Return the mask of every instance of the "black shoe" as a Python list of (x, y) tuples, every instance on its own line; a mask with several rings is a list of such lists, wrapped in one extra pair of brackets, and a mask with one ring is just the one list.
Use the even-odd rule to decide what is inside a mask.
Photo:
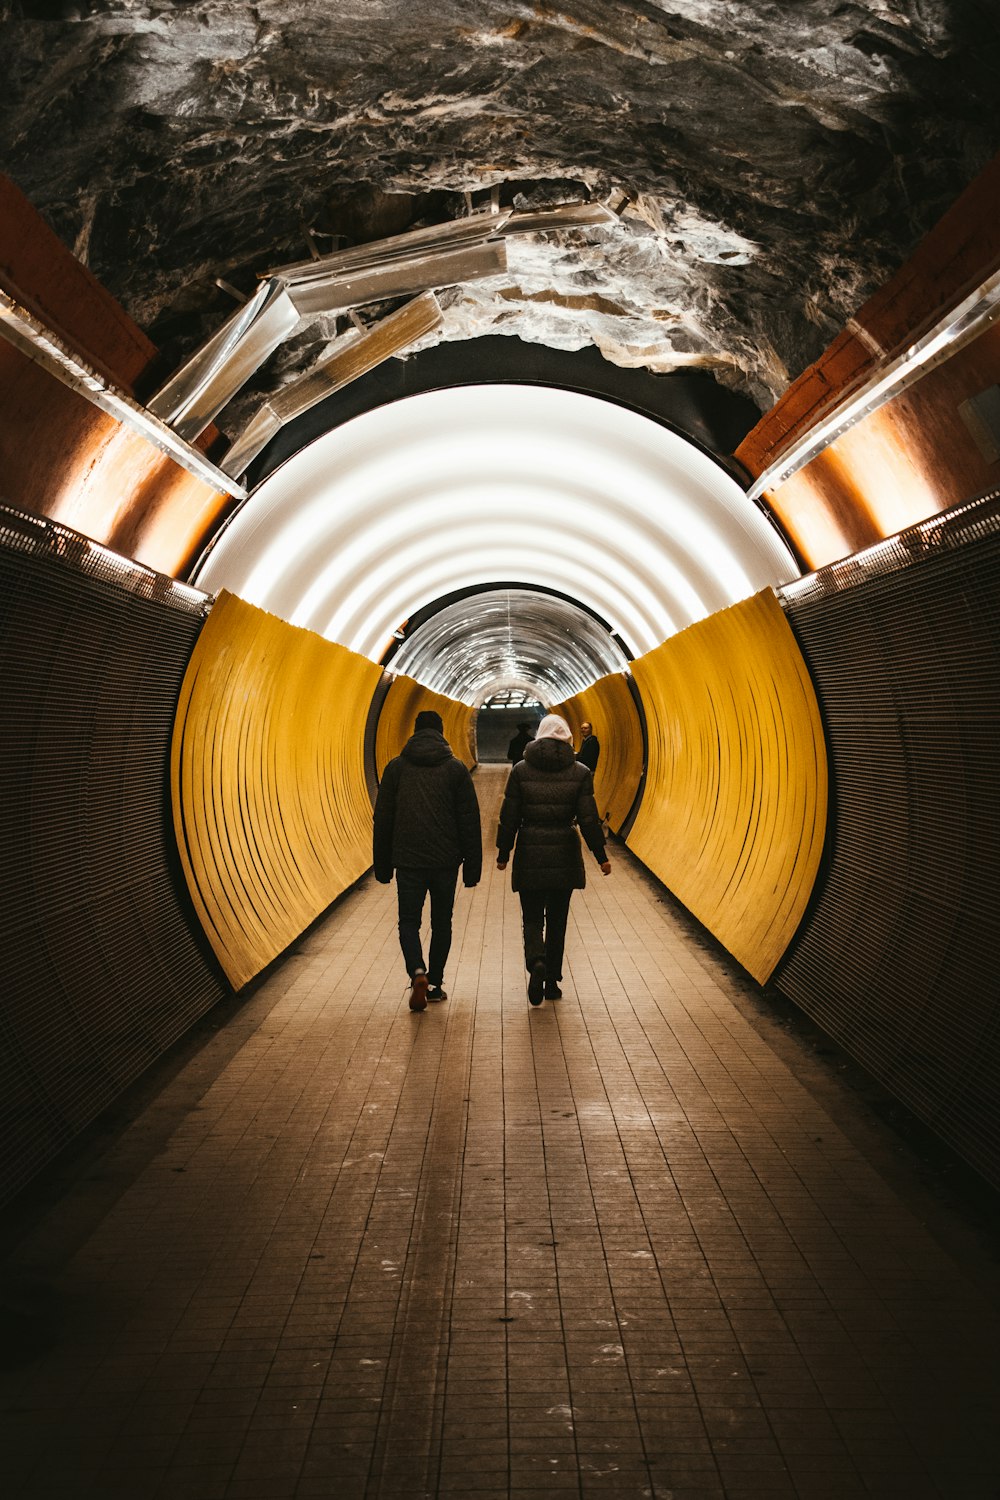
[(544, 998), (548, 1000), (561, 999), (563, 995), (558, 983), (551, 981), (546, 981), (544, 988)]
[(432, 985), (428, 988), (426, 998), (429, 1003), (438, 1003), (448, 1000), (447, 992), (439, 985)]
[(425, 971), (417, 970), (412, 977), (409, 999), (409, 1008), (413, 1011), (422, 1011), (426, 1008), (428, 993), (428, 981)]
[(544, 996), (546, 965), (544, 960), (538, 960), (532, 965), (528, 985), (528, 1000), (531, 1005), (536, 1006), (541, 1004)]

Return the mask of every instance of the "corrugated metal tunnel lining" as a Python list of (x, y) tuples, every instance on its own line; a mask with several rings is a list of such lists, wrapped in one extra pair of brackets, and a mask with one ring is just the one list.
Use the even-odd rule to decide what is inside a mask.
[(546, 704), (582, 691), (603, 675), (624, 669), (629, 659), (607, 625), (578, 605), (551, 592), (500, 588), (473, 592), (447, 604), (410, 629), (388, 663), (393, 671), (405, 673), (434, 690), (477, 706), (498, 689), (520, 687)]

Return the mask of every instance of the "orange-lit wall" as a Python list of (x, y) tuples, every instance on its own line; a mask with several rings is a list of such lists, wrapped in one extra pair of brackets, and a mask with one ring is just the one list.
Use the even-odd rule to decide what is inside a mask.
[[(59, 521), (161, 572), (183, 577), (228, 508), (231, 500), (189, 473), (145, 439), (116, 422), (5, 340), (0, 338), (0, 401), (5, 416), (0, 428), (0, 485), (5, 503)], [(117, 303), (63, 245), (13, 184), (0, 176), (0, 286), (106, 381), (128, 394), (157, 381), (156, 349)], [(216, 434), (211, 428), (201, 446), (209, 445)]]
[[(1000, 479), (1000, 464), (983, 458), (957, 409), (963, 401), (1000, 382), (1000, 330), (989, 328), (979, 338), (851, 429), (798, 473), (767, 492), (767, 500), (809, 569), (828, 564), (995, 485)], [(742, 443), (736, 454), (753, 476), (759, 476), (833, 407), (916, 339), (1000, 266), (1000, 156), (956, 202), (901, 270), (865, 305), (829, 349), (792, 386)]]

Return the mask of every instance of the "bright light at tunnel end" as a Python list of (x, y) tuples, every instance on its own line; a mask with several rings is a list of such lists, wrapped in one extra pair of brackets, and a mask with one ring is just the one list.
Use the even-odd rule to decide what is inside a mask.
[(725, 470), (683, 437), (642, 415), (608, 401), (550, 387), (501, 384), (431, 391), (366, 413), (326, 433), (290, 458), (252, 493), (207, 557), (195, 582), (209, 592), (225, 588), (269, 611), (380, 661), (405, 621), (448, 596), (513, 579), (567, 596), (614, 626), (632, 654), (641, 655), (682, 628), (759, 590), (798, 577), (797, 564), (774, 528)]

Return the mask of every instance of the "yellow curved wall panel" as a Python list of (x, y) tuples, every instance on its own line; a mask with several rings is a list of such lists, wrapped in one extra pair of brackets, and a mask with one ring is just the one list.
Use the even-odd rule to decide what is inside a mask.
[(619, 831), (632, 806), (640, 782), (643, 765), (643, 744), (641, 723), (627, 680), (622, 673), (608, 674), (554, 710), (565, 717), (573, 730), (575, 746), (580, 744), (580, 724), (590, 722), (601, 747), (595, 779), (595, 795), (600, 813), (615, 833)]
[(773, 593), (769, 590), (688, 628), (631, 665), (647, 711), (649, 769), (642, 804), (627, 841), (630, 847), (722, 943), (762, 983), (771, 974), (799, 924), (816, 877), (825, 835), (828, 789), (826, 750), (815, 692), (791, 630)]
[(174, 823), (183, 868), (198, 915), (230, 982), (239, 989), (286, 947), (371, 864), (371, 806), (364, 775), (364, 725), (381, 669), (363, 657), (222, 592), (198, 639), (182, 687), (172, 741), (171, 772)]
[(477, 763), (472, 747), (472, 737), (474, 710), (469, 706), (433, 691), (404, 675), (394, 678), (383, 703), (376, 732), (376, 769), (380, 779), (388, 761), (399, 754), (412, 732), (416, 713), (425, 710), (436, 710), (442, 717), (445, 735), (455, 756), (471, 769)]

